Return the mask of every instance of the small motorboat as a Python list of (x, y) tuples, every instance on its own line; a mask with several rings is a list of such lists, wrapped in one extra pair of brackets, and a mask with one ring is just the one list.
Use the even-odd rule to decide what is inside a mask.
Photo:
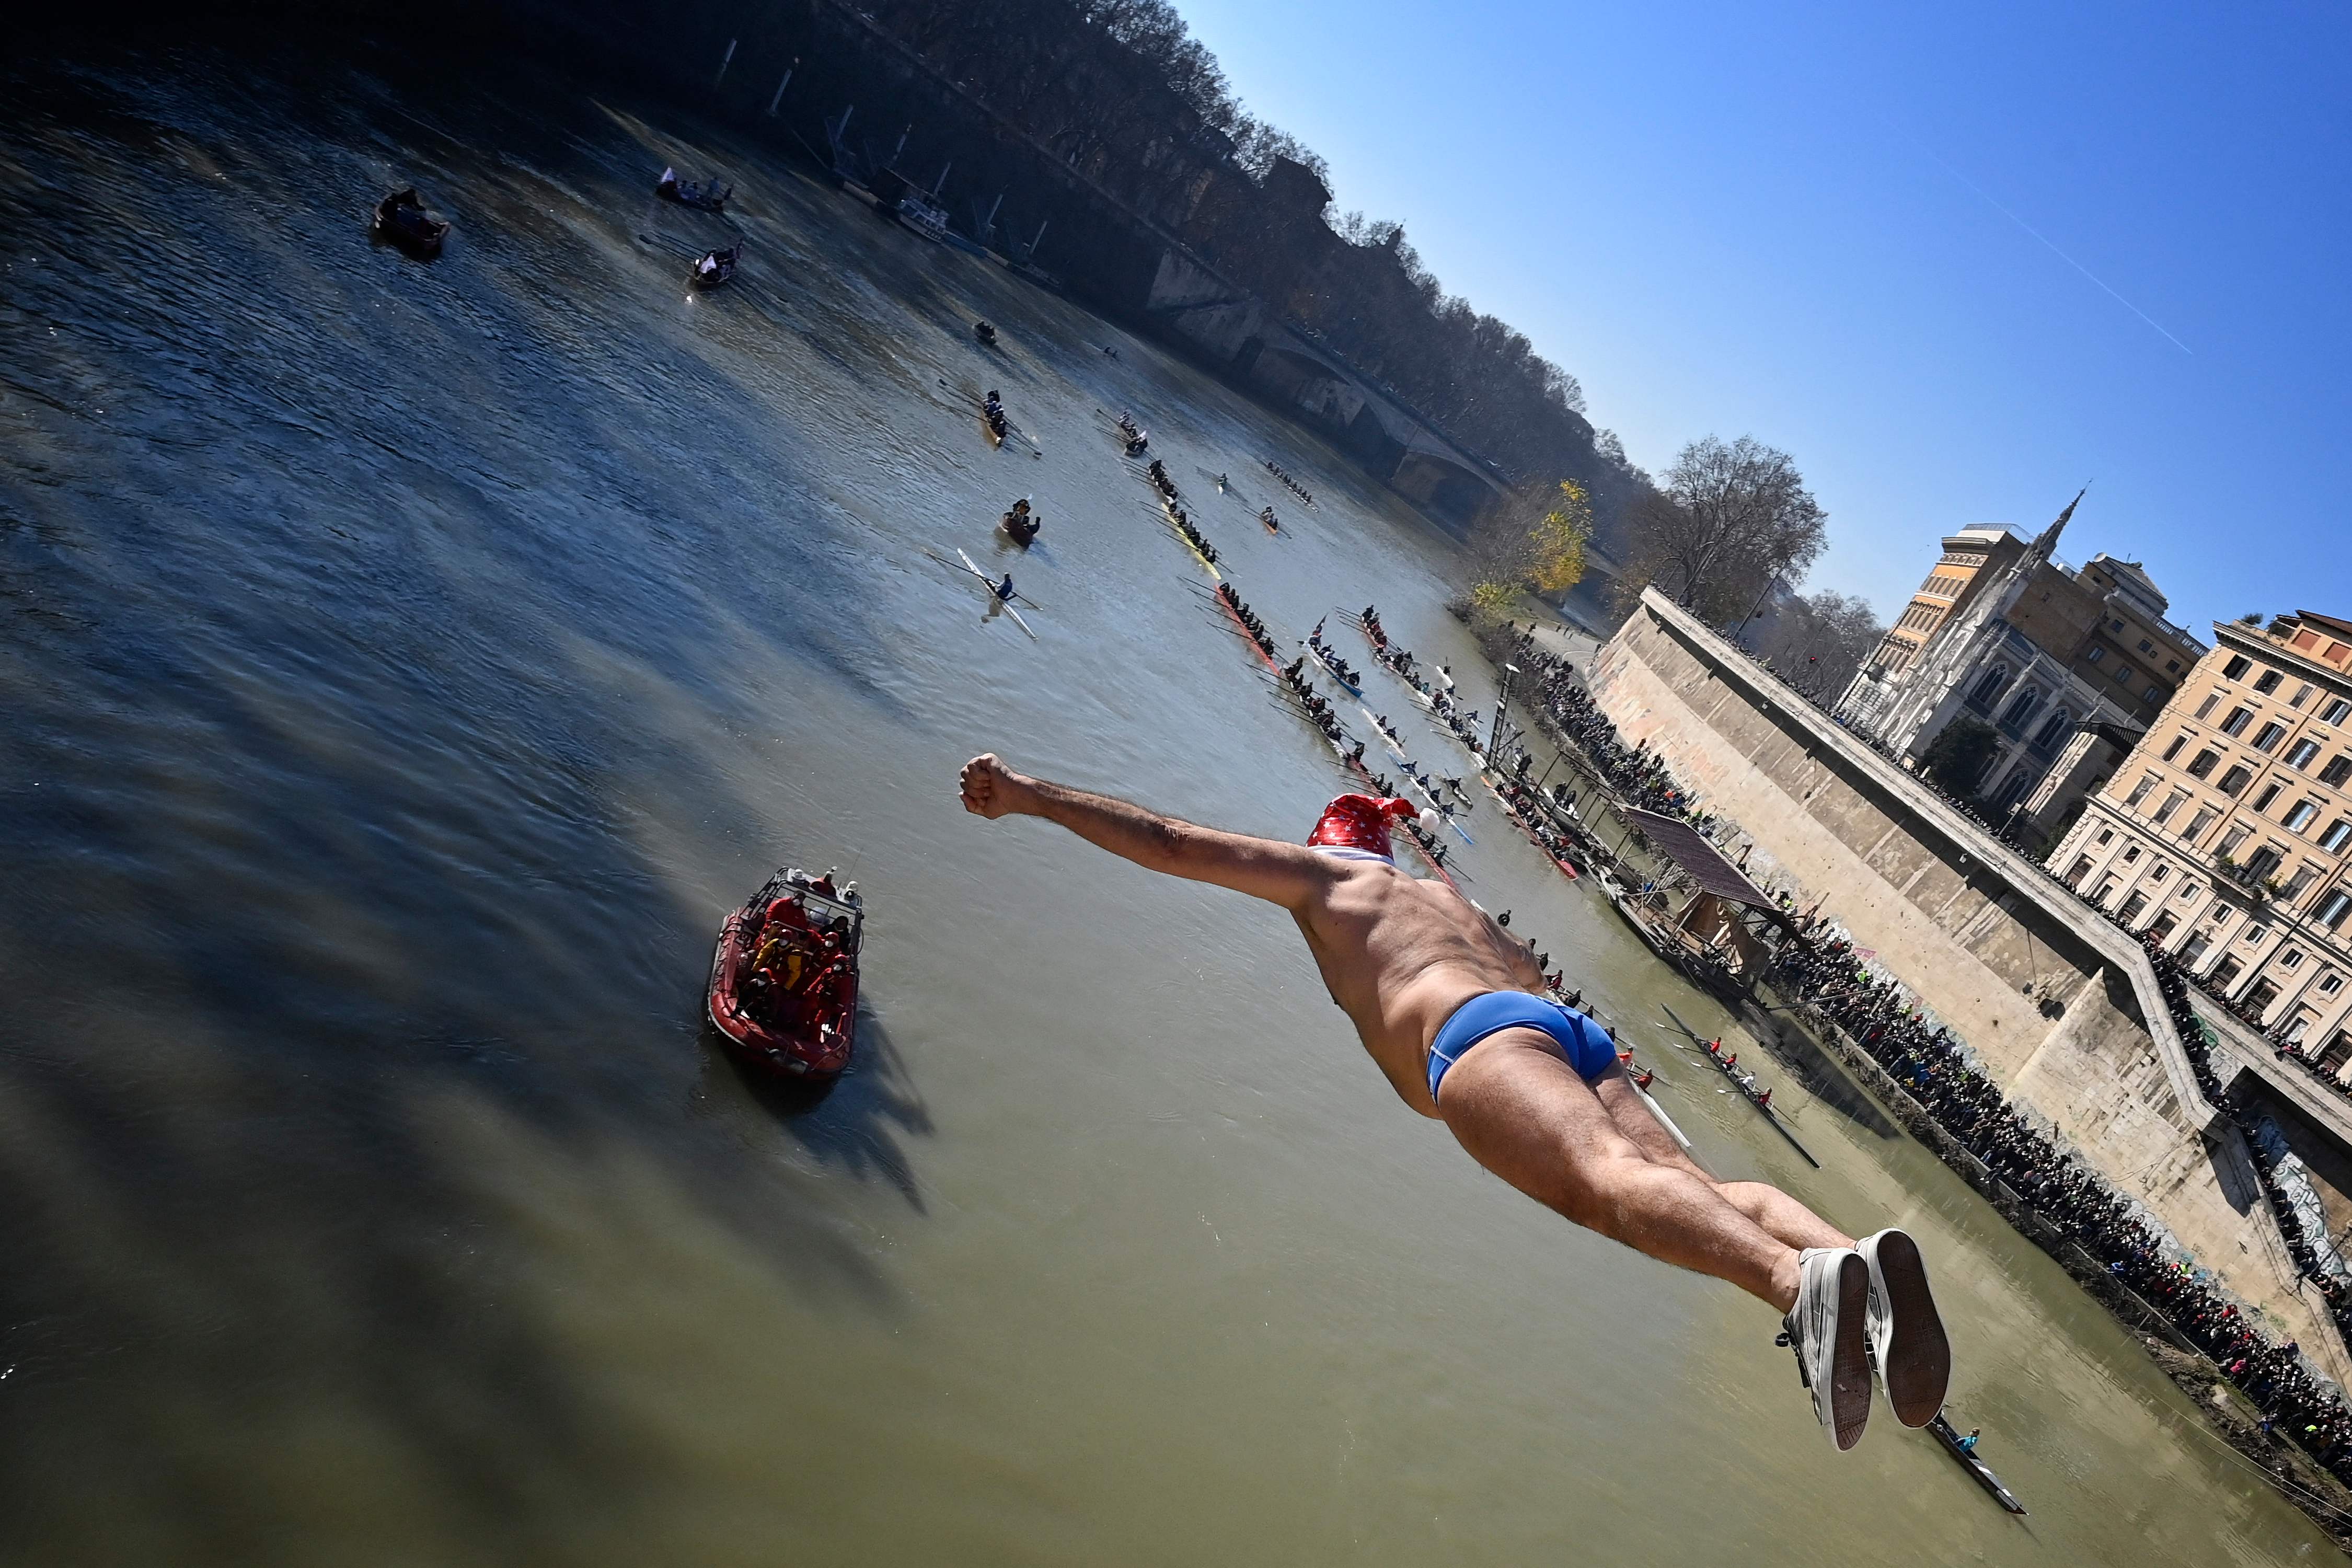
[(740, 242), (729, 249), (709, 251), (698, 259), (689, 274), (689, 281), (698, 288), (706, 289), (717, 288), (732, 280), (744, 246)]
[(372, 235), (422, 260), (439, 256), (450, 223), (430, 217), (415, 188), (410, 187), (384, 197), (376, 206), (371, 227)]
[(733, 1054), (749, 1067), (786, 1079), (806, 1080), (836, 1077), (848, 1064), (854, 1048), (863, 910), (853, 883), (836, 889), (831, 871), (816, 878), (793, 868), (777, 871), (744, 905), (730, 913), (720, 927), (707, 992), (707, 1015)]
[(991, 322), (983, 320), (976, 322), (973, 329), (975, 337), (982, 345), (992, 347), (997, 346), (998, 337), (997, 331)]
[(691, 207), (714, 213), (722, 213), (732, 193), (731, 184), (724, 185), (715, 179), (700, 183), (680, 181), (673, 169), (666, 167), (656, 184), (656, 193), (660, 197)]
[(1000, 527), (1008, 537), (1025, 547), (1037, 536), (1041, 527), (1041, 520), (1034, 513), (1020, 513), (1007, 510), (1003, 516)]

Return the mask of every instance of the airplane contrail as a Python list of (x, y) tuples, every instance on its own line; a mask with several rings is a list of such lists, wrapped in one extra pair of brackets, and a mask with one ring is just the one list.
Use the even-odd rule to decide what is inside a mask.
[(1900, 132), (1934, 162), (2065, 262), (2187, 354), (2194, 353), (2176, 336), (2067, 253), (1917, 138)]

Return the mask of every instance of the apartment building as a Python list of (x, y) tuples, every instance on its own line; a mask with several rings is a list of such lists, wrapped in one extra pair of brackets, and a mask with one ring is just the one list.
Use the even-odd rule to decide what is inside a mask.
[(2198, 662), (2157, 721), (2087, 806), (2047, 862), (2064, 880), (2136, 931), (2152, 933), (2237, 1015), (2344, 1078), (2352, 1063), (2352, 622), (2307, 611), (2262, 624), (2216, 624), (2216, 647)]

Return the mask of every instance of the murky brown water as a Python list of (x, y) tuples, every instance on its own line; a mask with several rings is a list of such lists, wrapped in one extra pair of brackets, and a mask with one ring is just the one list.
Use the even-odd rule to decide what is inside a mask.
[[(400, 58), (359, 50), (234, 66), (205, 51), (19, 70), (0, 88), (0, 1558), (12, 1563), (1115, 1563), (2272, 1562), (2328, 1548), (2194, 1422), (2124, 1334), (1882, 1117), (1782, 1089), (1819, 1173), (1668, 1044), (1666, 1009), (1706, 1030), (1723, 1021), (1482, 809), (1462, 866), (1649, 1048), (1664, 1104), (1717, 1169), (1779, 1179), (1852, 1228), (1907, 1223), (1936, 1260), (1961, 1355), (1955, 1409), (2034, 1514), (2009, 1520), (1925, 1440), (1883, 1423), (1855, 1456), (1831, 1452), (1754, 1303), (1578, 1233), (1494, 1183), (1384, 1089), (1276, 911), (1129, 869), (1034, 823), (983, 827), (954, 807), (953, 769), (977, 749), (1239, 828), (1300, 835), (1338, 778), (1315, 736), (1276, 704), (1109, 437), (1104, 410), (1139, 409), (1248, 598), (1294, 637), (1327, 609), (1375, 600), (1409, 646), (1477, 667), (1444, 616), (1443, 542), (1387, 496), (1256, 406), (991, 266), (923, 243), (692, 121), (530, 77), (395, 96)], [(719, 912), (782, 860), (842, 865), (872, 902), (864, 1057), (833, 1096), (797, 1116), (757, 1100), (697, 1036), (698, 990)], [(751, 247), (739, 289), (690, 300), (676, 248), (713, 232), (646, 197), (663, 163), (733, 177)], [(1002, 559), (985, 520), (1027, 490), (1048, 523), (1017, 575), (1040, 605), (1033, 646), (922, 549)], [(412, 179), (459, 225), (444, 260), (418, 267), (363, 239), (373, 197)], [(987, 449), (964, 395), (995, 384), (1045, 456)], [(1321, 495), (1311, 513), (1251, 477), (1270, 454)], [(1430, 761), (1447, 746), (1376, 683)], [(996, 356), (968, 336), (977, 314), (1006, 330)]]

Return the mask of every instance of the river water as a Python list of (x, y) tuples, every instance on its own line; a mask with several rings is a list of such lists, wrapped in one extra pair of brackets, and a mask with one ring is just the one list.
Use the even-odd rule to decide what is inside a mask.
[[(0, 93), (0, 1561), (32, 1563), (2270, 1563), (2329, 1548), (2206, 1432), (2126, 1335), (1874, 1109), (1780, 1086), (1817, 1172), (1670, 1041), (1726, 1022), (1482, 807), (1459, 859), (1474, 895), (1540, 940), (1658, 1068), (1660, 1100), (1717, 1171), (1779, 1180), (1852, 1229), (1908, 1224), (1935, 1261), (1960, 1356), (1953, 1407), (2033, 1513), (2007, 1518), (1936, 1447), (1886, 1417), (1853, 1456), (1830, 1450), (1758, 1305), (1576, 1231), (1502, 1187), (1388, 1093), (1277, 911), (1118, 864), (1038, 823), (981, 824), (956, 808), (954, 769), (975, 750), (1232, 826), (1297, 837), (1341, 780), (1315, 734), (1281, 707), (1111, 438), (1105, 410), (1138, 409), (1243, 591), (1284, 636), (1375, 598), (1405, 644), (1487, 679), (1442, 605), (1452, 560), (1441, 536), (1310, 439), (1188, 367), (982, 261), (926, 244), (725, 132), (615, 94), (482, 64), (433, 79), (394, 51), (324, 44), (17, 65)], [(861, 1058), (814, 1107), (754, 1095), (697, 1029), (708, 944), (723, 909), (787, 859), (857, 877), (871, 907)], [(750, 251), (737, 288), (689, 298), (680, 253), (725, 231), (647, 197), (662, 164), (732, 177)], [(987, 520), (1028, 491), (1046, 531), (1011, 568), (1036, 603), (1033, 644), (924, 548), (1006, 563)], [(368, 246), (373, 199), (412, 181), (458, 226), (435, 265)], [(989, 448), (968, 399), (993, 384), (1034, 443)], [(1459, 762), (1376, 670), (1371, 692), (1431, 762)], [(1271, 455), (1316, 489), (1311, 511), (1261, 479)]]

